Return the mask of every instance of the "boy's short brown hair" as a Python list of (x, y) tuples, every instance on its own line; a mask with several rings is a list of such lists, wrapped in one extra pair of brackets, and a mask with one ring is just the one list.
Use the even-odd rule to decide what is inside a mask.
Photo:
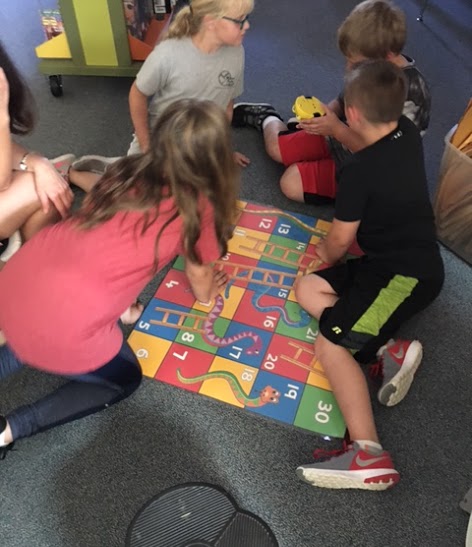
[(402, 53), (406, 40), (406, 19), (403, 11), (387, 0), (365, 0), (356, 6), (347, 17), (338, 29), (338, 47), (346, 58), (358, 55), (371, 59), (385, 59), (390, 52), (396, 55)]
[(384, 60), (373, 60), (359, 63), (345, 75), (345, 107), (354, 106), (360, 110), (368, 122), (375, 124), (387, 123), (397, 121), (402, 114), (407, 92), (407, 80), (402, 70), (391, 62)]

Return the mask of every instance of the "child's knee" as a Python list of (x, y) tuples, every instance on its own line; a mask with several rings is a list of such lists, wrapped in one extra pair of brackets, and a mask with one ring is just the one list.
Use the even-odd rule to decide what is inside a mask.
[(270, 158), (279, 163), (282, 163), (282, 159), (279, 144), (278, 138), (278, 134), (264, 134), (264, 143), (266, 152)]
[(280, 186), (281, 190), (286, 197), (292, 200), (300, 202), (304, 202), (304, 195), (303, 184), (302, 180), (298, 166), (295, 164), (288, 167), (282, 176), (280, 180)]

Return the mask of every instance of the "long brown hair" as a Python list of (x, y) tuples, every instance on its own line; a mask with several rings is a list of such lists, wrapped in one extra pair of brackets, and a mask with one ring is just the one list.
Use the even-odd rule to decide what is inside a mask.
[(9, 87), (9, 103), (8, 107), (10, 120), (10, 132), (19, 135), (24, 135), (32, 131), (34, 127), (36, 119), (35, 101), (31, 92), (28, 86), (6, 51), (2, 43), (0, 41), (0, 66), (4, 71)]
[(193, 99), (184, 99), (175, 102), (165, 109), (154, 127), (148, 152), (122, 158), (108, 168), (104, 175), (85, 198), (82, 206), (76, 214), (80, 226), (87, 229), (107, 221), (120, 211), (141, 211), (145, 213), (141, 234), (157, 219), (159, 206), (163, 199), (173, 197), (176, 211), (159, 232), (156, 241), (156, 263), (159, 237), (167, 225), (180, 216), (183, 222), (182, 241), (185, 255), (193, 262), (201, 263), (201, 259), (194, 249), (201, 232), (200, 197), (205, 196), (213, 206), (216, 232), (222, 256), (227, 252), (227, 242), (231, 235), (231, 227), (234, 217), (239, 178), (239, 170), (234, 161), (230, 127), (225, 112), (212, 102)]

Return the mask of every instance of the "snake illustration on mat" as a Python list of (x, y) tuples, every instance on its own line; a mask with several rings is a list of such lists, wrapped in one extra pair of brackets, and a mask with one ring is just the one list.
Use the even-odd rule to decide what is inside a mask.
[(226, 380), (233, 394), (239, 403), (252, 408), (260, 407), (269, 403), (276, 404), (279, 402), (280, 396), (280, 392), (268, 385), (262, 389), (257, 397), (249, 397), (243, 390), (237, 378), (233, 373), (226, 371), (216, 371), (210, 372), (191, 378), (184, 377), (178, 368), (176, 372), (179, 381), (184, 384), (193, 384), (212, 379), (222, 379)]
[[(204, 331), (202, 335), (205, 341), (214, 346), (225, 347), (243, 339), (248, 338), (252, 339), (252, 345), (244, 350), (248, 355), (258, 355), (262, 348), (262, 342), (259, 335), (249, 330), (246, 330), (229, 337), (221, 337), (216, 334), (214, 330), (214, 326), (224, 307), (224, 298), (219, 294), (215, 299), (215, 304), (208, 314), (203, 326)], [(293, 321), (288, 315), (287, 310), (282, 306), (274, 305), (264, 306), (259, 302), (265, 294), (272, 288), (269, 286), (254, 292), (251, 302), (254, 308), (263, 313), (275, 311), (279, 312), (282, 320), (286, 324), (293, 327), (298, 328), (306, 326), (310, 323), (311, 319), (310, 315), (300, 308), (300, 321)], [(228, 298), (231, 285), (237, 280), (234, 277), (228, 284), (225, 290), (225, 297)], [(240, 273), (238, 277), (245, 275), (249, 272), (245, 271)]]
[[(301, 308), (299, 310), (300, 320), (296, 321), (291, 319), (285, 307), (277, 305), (262, 305), (261, 301), (264, 295), (268, 293), (272, 287), (270, 285), (266, 287), (261, 287), (254, 291), (251, 301), (252, 306), (260, 312), (265, 313), (275, 311), (279, 313), (283, 322), (287, 325), (292, 327), (299, 328), (306, 326), (311, 322), (311, 316), (306, 311)], [(227, 285), (225, 291), (225, 298), (229, 298), (229, 290), (231, 286), (238, 278), (233, 278)], [(248, 271), (242, 271), (237, 277), (247, 275)], [(273, 277), (270, 274), (267, 279), (272, 282), (274, 281)]]
[(245, 349), (246, 354), (259, 354), (262, 348), (262, 342), (260, 336), (250, 331), (243, 331), (233, 336), (222, 338), (217, 335), (214, 331), (214, 324), (222, 312), (224, 305), (224, 300), (222, 296), (218, 295), (215, 300), (215, 304), (208, 314), (203, 326), (204, 332), (202, 336), (209, 344), (214, 346), (223, 347), (230, 345), (239, 340), (247, 338), (251, 338), (253, 342), (251, 346)]

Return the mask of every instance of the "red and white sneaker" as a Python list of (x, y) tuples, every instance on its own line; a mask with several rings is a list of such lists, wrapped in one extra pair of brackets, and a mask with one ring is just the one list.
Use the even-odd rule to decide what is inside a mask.
[(414, 376), (421, 362), (423, 353), (422, 346), (420, 342), (416, 340), (412, 341), (400, 340), (390, 340), (386, 345), (381, 347), (377, 353), (380, 362), (371, 369), (372, 376), (380, 375), (382, 378), (382, 384), (378, 392), (378, 398), (379, 402), (387, 406), (393, 406), (401, 402), (408, 392), (414, 379)]
[(51, 160), (50, 160), (56, 169), (63, 178), (67, 179), (68, 173), (72, 163), (76, 160), (76, 156), (73, 154), (65, 154)]
[(309, 464), (298, 467), (296, 471), (299, 478), (312, 485), (323, 488), (342, 489), (352, 488), (377, 491), (389, 489), (400, 481), (400, 475), (395, 469), (389, 453), (383, 450), (376, 450), (370, 447), (363, 449), (355, 440), (352, 444), (348, 445), (342, 450), (335, 451), (330, 453), (323, 451), (328, 458), (324, 461)]

